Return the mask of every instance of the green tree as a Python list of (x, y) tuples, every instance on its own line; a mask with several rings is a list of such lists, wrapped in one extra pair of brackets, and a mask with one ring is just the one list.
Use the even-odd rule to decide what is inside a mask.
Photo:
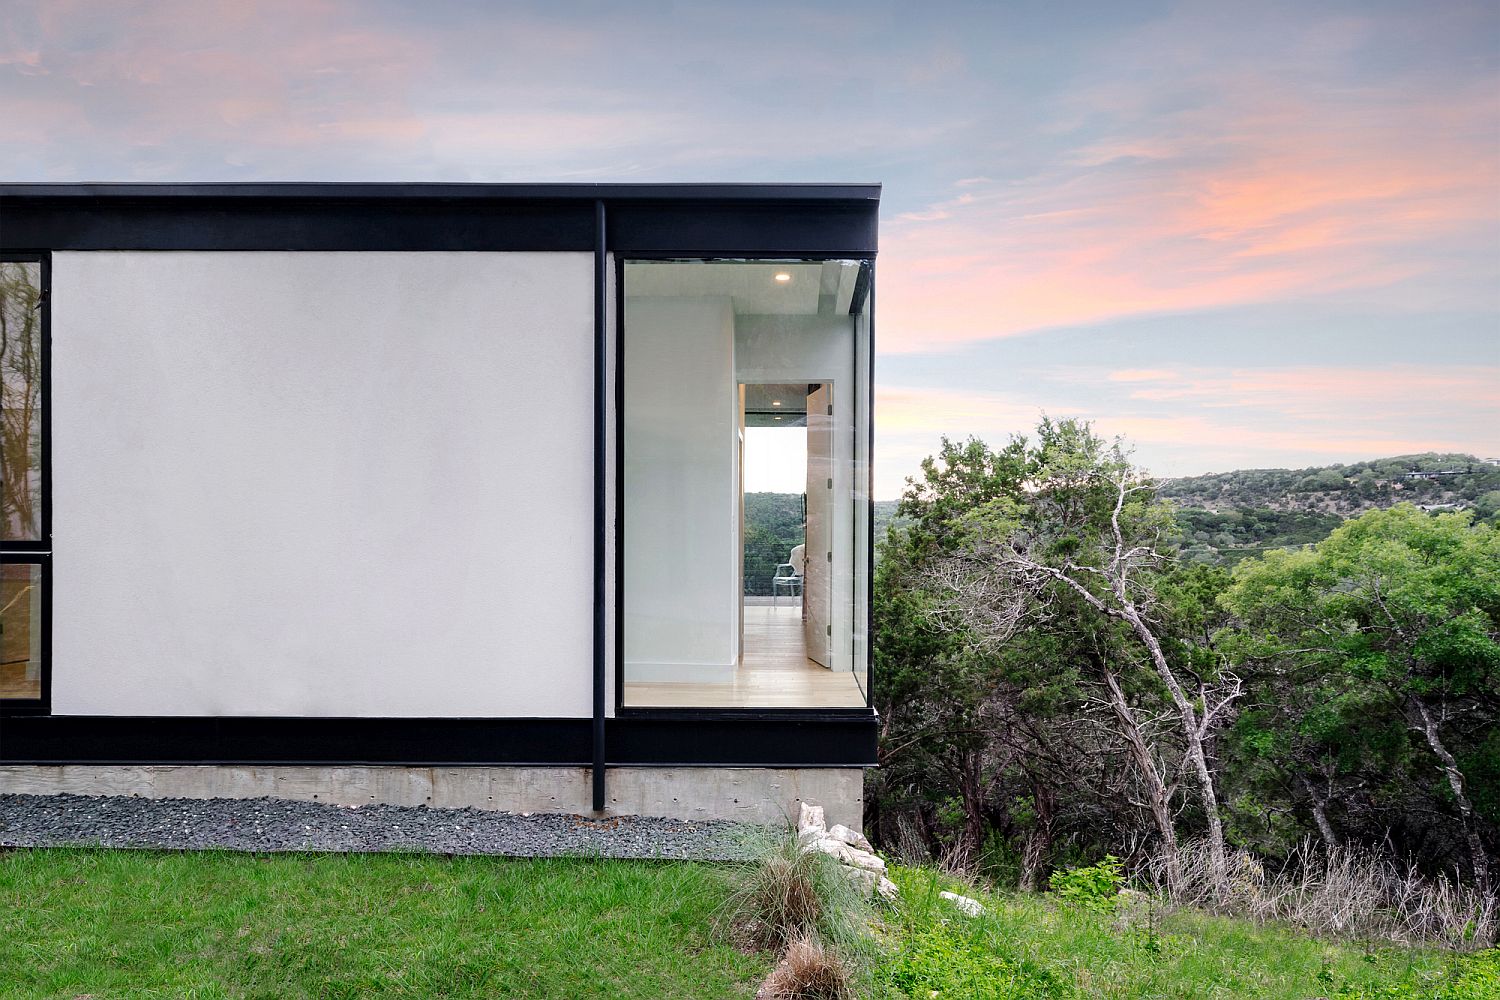
[[(1308, 678), (1312, 689), (1337, 698), (1331, 703), (1377, 720), (1382, 702), (1427, 754), (1447, 793), (1477, 884), (1487, 891), (1490, 881), (1485, 818), (1476, 810), (1464, 760), (1480, 755), (1500, 708), (1500, 533), (1487, 524), (1474, 524), (1466, 511), (1429, 516), (1407, 503), (1387, 510), (1369, 512), (1337, 529), (1328, 539), (1305, 551), (1274, 551), (1238, 567), (1224, 603), (1246, 622), (1244, 654)], [(1332, 716), (1322, 725), (1313, 706), (1301, 707), (1302, 731), (1315, 747), (1346, 746), (1347, 722)]]
[[(1017, 462), (1029, 476), (1021, 491), (1002, 492), (964, 513), (949, 557), (927, 567), (928, 585), (949, 595), (947, 612), (993, 642), (1012, 642), (1039, 622), (1067, 622), (1078, 637), (1108, 637), (1095, 645), (1109, 703), (1150, 791), (1148, 799), (1167, 854), (1169, 879), (1176, 883), (1175, 839), (1165, 783), (1174, 781), (1179, 768), (1160, 769), (1125, 694), (1121, 670), (1143, 665), (1158, 682), (1176, 719), (1186, 773), (1202, 806), (1214, 883), (1222, 887), (1228, 879), (1223, 830), (1208, 744), (1241, 690), (1238, 680), (1210, 650), (1208, 659), (1181, 653), (1196, 647), (1191, 641), (1171, 642), (1171, 610), (1164, 607), (1160, 587), (1171, 556), (1167, 539), (1176, 533), (1170, 506), (1157, 496), (1155, 482), (1132, 464), (1119, 443), (1106, 443), (1083, 421), (1042, 419), (1033, 445), (1016, 438)], [(1185, 620), (1192, 620), (1185, 580), (1178, 609)]]

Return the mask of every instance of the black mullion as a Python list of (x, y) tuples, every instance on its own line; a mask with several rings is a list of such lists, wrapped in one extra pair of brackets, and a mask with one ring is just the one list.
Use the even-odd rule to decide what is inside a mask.
[(606, 498), (605, 493), (606, 459), (606, 297), (607, 293), (606, 210), (604, 200), (595, 202), (594, 319), (594, 426), (593, 431), (594, 527), (593, 713), (592, 804), (594, 812), (603, 812), (606, 800), (606, 716), (605, 605)]

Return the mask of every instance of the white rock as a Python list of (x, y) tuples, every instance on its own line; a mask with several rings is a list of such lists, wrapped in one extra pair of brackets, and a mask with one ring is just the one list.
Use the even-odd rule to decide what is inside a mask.
[(873, 871), (851, 867), (844, 867), (843, 870), (858, 889), (866, 896), (877, 896), (884, 901), (893, 901), (899, 894), (899, 889), (891, 880)]
[(814, 830), (821, 836), (827, 832), (825, 815), (823, 807), (803, 802), (800, 807), (798, 827), (799, 833)]
[(827, 833), (829, 837), (842, 841), (851, 846), (867, 852), (873, 853), (873, 846), (861, 833), (841, 824), (836, 824), (828, 828)]
[(879, 873), (883, 876), (887, 870), (885, 862), (877, 856), (869, 852), (860, 850), (856, 848), (847, 847), (848, 854), (845, 863), (852, 866)]
[(885, 862), (873, 854), (854, 848), (843, 842), (829, 837), (824, 837), (803, 848), (804, 851), (817, 850), (832, 857), (844, 865), (884, 874), (886, 870)]
[(841, 863), (851, 864), (852, 848), (840, 841), (834, 840), (825, 836), (821, 836), (807, 846), (804, 850), (817, 850), (832, 857)]
[(868, 896), (878, 891), (880, 876), (873, 872), (857, 868), (845, 867), (841, 870), (848, 876), (851, 882), (859, 888), (864, 895)]
[(963, 913), (971, 917), (977, 917), (984, 913), (984, 907), (977, 900), (951, 892), (943, 891), (940, 896), (951, 901)]

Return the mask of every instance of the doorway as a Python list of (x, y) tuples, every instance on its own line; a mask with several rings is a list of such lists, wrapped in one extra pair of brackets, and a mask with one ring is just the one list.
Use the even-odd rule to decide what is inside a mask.
[[(832, 383), (813, 383), (742, 383), (740, 387), (740, 523), (742, 582), (740, 669), (743, 674), (794, 672), (803, 684), (832, 668), (832, 498)], [(795, 679), (783, 673), (779, 680), (791, 684)]]

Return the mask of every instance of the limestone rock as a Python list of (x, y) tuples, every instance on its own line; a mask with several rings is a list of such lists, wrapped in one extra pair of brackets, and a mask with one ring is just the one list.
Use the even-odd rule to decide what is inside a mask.
[(876, 873), (858, 868), (846, 867), (842, 869), (850, 880), (864, 895), (868, 896), (878, 891), (880, 876)]
[(939, 896), (950, 901), (963, 913), (971, 917), (977, 917), (984, 913), (984, 906), (976, 900), (948, 891), (942, 891)]
[(825, 813), (823, 807), (801, 802), (798, 826), (799, 834), (812, 830), (816, 830), (820, 837), (827, 832)]
[(846, 866), (843, 870), (865, 896), (876, 896), (887, 902), (893, 901), (899, 895), (899, 889), (891, 880), (875, 871)]
[(885, 862), (876, 855), (850, 846), (842, 841), (825, 836), (805, 847), (804, 850), (817, 850), (832, 857), (844, 865), (878, 873), (883, 875), (886, 870)]
[(878, 873), (883, 876), (887, 870), (887, 866), (882, 859), (870, 852), (846, 846), (847, 856), (846, 864), (866, 870)]
[(873, 847), (870, 843), (861, 833), (841, 824), (835, 824), (827, 830), (828, 837), (839, 840), (855, 848), (868, 852), (873, 853)]

